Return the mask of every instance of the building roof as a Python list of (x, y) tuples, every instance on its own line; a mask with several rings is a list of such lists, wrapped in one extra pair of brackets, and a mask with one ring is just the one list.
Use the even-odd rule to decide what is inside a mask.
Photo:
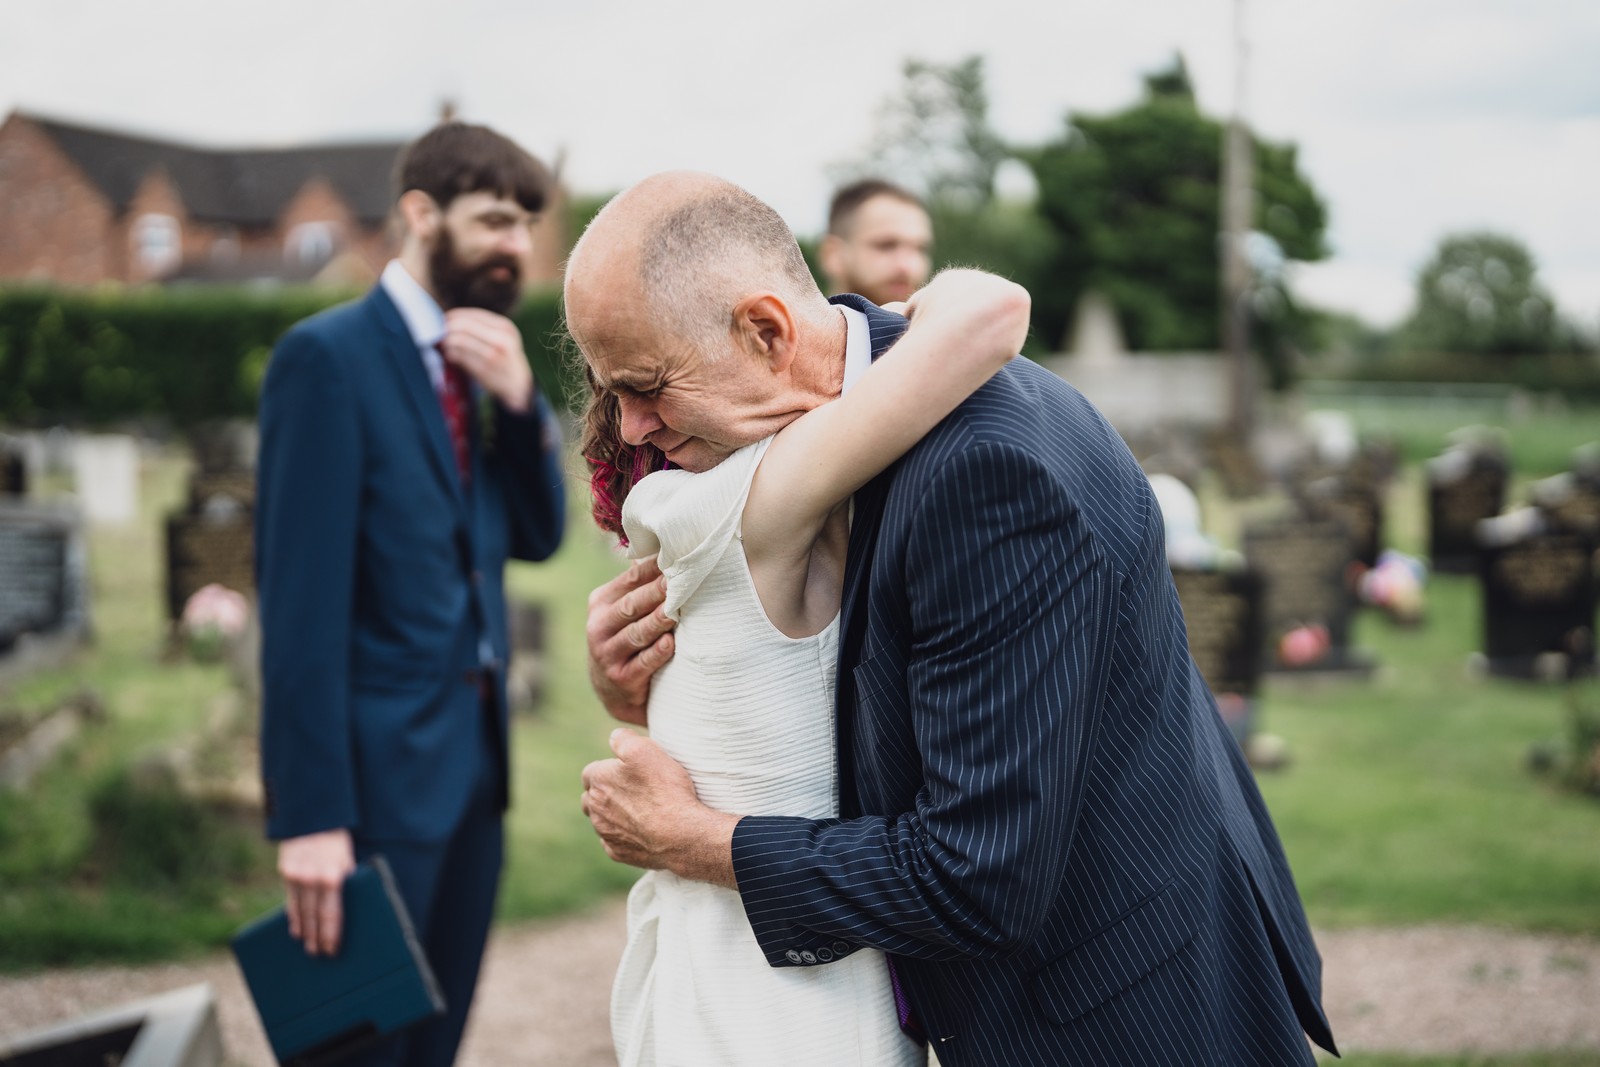
[(392, 205), (391, 172), (403, 142), (342, 143), (278, 149), (209, 149), (77, 125), (34, 115), (22, 115), (51, 138), (120, 212), (126, 209), (141, 184), (153, 170), (162, 170), (176, 187), (191, 218), (244, 226), (270, 226), (309, 180), (320, 177), (328, 181), (361, 223), (381, 225)]

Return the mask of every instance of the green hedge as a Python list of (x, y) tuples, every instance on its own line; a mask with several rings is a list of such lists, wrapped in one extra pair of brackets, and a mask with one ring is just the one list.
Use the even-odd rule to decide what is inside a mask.
[[(260, 385), (273, 344), (293, 323), (354, 294), (302, 288), (262, 292), (233, 289), (146, 290), (92, 293), (31, 289), (0, 291), (0, 423), (15, 427), (37, 427), (63, 423), (97, 426), (148, 418), (182, 428), (210, 419), (253, 415)], [(578, 396), (572, 367), (565, 355), (558, 290), (543, 290), (531, 294), (515, 314), (536, 374), (559, 404)]]

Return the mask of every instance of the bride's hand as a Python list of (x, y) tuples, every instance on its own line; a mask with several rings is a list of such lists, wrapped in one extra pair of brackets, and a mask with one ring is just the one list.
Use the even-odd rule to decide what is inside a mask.
[(1032, 298), (1025, 288), (997, 275), (969, 268), (946, 268), (903, 303), (895, 302), (883, 306), (907, 317), (915, 328), (941, 327), (952, 335), (965, 337), (977, 348), (1015, 355), (1027, 339)]

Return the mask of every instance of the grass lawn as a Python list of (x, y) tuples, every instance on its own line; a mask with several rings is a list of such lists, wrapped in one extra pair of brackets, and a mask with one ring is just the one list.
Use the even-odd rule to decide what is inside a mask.
[[(162, 958), (222, 944), (235, 928), (278, 901), (272, 851), (261, 838), (258, 821), (194, 824), (194, 812), (156, 813), (157, 825), (141, 824), (137, 847), (177, 856), (181, 877), (125, 876), (112, 859), (119, 847), (102, 824), (120, 772), (153, 746), (191, 734), (231, 686), (224, 667), (165, 657), (167, 629), (160, 593), (164, 576), (159, 518), (179, 503), (186, 484), (188, 463), (169, 453), (143, 465), (140, 520), (122, 529), (95, 529), (90, 537), (96, 641), (69, 664), (31, 676), (0, 696), (0, 707), (37, 712), (87, 686), (101, 695), (107, 722), (82, 733), (60, 761), (21, 794), (0, 794), (0, 970), (97, 960)], [(514, 722), (514, 807), (508, 825), (508, 865), (501, 898), (501, 917), (517, 919), (575, 910), (626, 889), (638, 873), (608, 861), (578, 807), (582, 764), (605, 755), (611, 724), (588, 689), (583, 658), (583, 616), (587, 592), (621, 568), (604, 539), (578, 514), (561, 553), (544, 565), (514, 564), (507, 580), (514, 595), (547, 603), (549, 654), (546, 705)], [(226, 853), (225, 871), (185, 858), (201, 848)], [(102, 822), (95, 819), (95, 797), (101, 797)]]
[[(1430, 581), (1428, 622), (1417, 629), (1399, 629), (1371, 611), (1358, 617), (1353, 644), (1372, 651), (1383, 665), (1371, 684), (1269, 682), (1262, 698), (1261, 728), (1288, 739), (1294, 759), (1288, 771), (1259, 777), (1313, 923), (1325, 925), (1469, 922), (1600, 935), (1600, 800), (1561, 791), (1524, 769), (1530, 743), (1563, 736), (1569, 696), (1561, 686), (1474, 678), (1467, 671), (1467, 655), (1481, 646), (1481, 602), (1475, 578), (1438, 574)], [(1421, 472), (1409, 467), (1388, 496), (1387, 537), (1397, 548), (1418, 553), (1426, 538)], [(1592, 681), (1579, 688), (1590, 706), (1600, 706), (1600, 689)]]
[[(1477, 591), (1471, 579), (1436, 578), (1427, 627), (1398, 631), (1374, 616), (1360, 620), (1356, 643), (1375, 651), (1385, 666), (1372, 684), (1311, 688), (1272, 684), (1263, 695), (1262, 728), (1287, 738), (1295, 762), (1262, 782), (1314, 922), (1325, 925), (1473, 922), (1600, 935), (1600, 802), (1559, 792), (1522, 769), (1528, 745), (1560, 734), (1565, 712), (1560, 688), (1471, 680), (1464, 659), (1478, 643)], [(86, 684), (100, 692), (109, 720), (74, 743), (61, 762), (21, 795), (0, 795), (0, 970), (93, 960), (166, 957), (220, 945), (236, 926), (277, 900), (270, 855), (255, 825), (145, 825), (149, 841), (181, 862), (184, 878), (131, 877), (111, 864), (104, 816), (120, 771), (149, 746), (192, 733), (231, 684), (223, 667), (166, 660), (158, 518), (182, 496), (187, 465), (170, 454), (146, 465), (141, 522), (124, 530), (96, 530), (92, 544), (97, 642), (68, 666), (36, 675), (0, 697), (0, 708), (43, 709)], [(513, 595), (546, 603), (549, 656), (545, 706), (514, 723), (514, 795), (500, 913), (508, 921), (583, 908), (627, 888), (636, 873), (608, 862), (578, 808), (580, 767), (604, 755), (611, 725), (588, 689), (582, 657), (586, 593), (622, 565), (576, 504), (567, 542), (558, 557), (544, 565), (513, 565), (507, 579)], [(1390, 497), (1389, 537), (1413, 551), (1423, 542), (1421, 475), (1413, 466)], [(1352, 1063), (1493, 1064), (1494, 1060), (1351, 1059)], [(1207, 510), (1218, 527), (1237, 529), (1237, 512)], [(190, 863), (199, 852), (223, 858)], [(1552, 1059), (1549, 1067), (1590, 1061)]]

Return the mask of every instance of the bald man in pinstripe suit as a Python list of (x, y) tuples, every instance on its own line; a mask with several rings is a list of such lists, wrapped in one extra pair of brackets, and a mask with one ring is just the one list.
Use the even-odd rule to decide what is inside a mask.
[[(651, 741), (623, 729), (613, 734), (614, 758), (585, 768), (584, 807), (614, 858), (738, 889), (760, 948), (773, 967), (816, 967), (865, 945), (888, 952), (906, 1031), (931, 1043), (944, 1067), (1026, 1064), (1309, 1065), (1308, 1036), (1330, 1051), (1335, 1047), (1320, 1001), (1320, 962), (1287, 863), (1258, 791), (1193, 663), (1165, 556), (1161, 517), (1148, 483), (1116, 433), (1073, 387), (1019, 358), (855, 497), (844, 584), (836, 715), (841, 818), (817, 820), (719, 813), (700, 805), (686, 774)], [(586, 322), (585, 355), (603, 351), (630, 440), (658, 442), (697, 470), (835, 396), (848, 376), (847, 343), (824, 305), (796, 307), (778, 329), (791, 345), (769, 394), (674, 390), (673, 379), (705, 358), (663, 334), (651, 344)], [(590, 598), (591, 677), (610, 712), (624, 721), (642, 723), (650, 676), (673, 651), (658, 572), (639, 563)], [(644, 227), (615, 225), (586, 235), (587, 255), (574, 254), (568, 278), (602, 308), (647, 307), (655, 280), (625, 268)], [(853, 296), (833, 300), (863, 314), (873, 359), (897, 339), (905, 320)], [(748, 291), (766, 289), (737, 218), (728, 219), (721, 271), (750, 271)], [(662, 213), (698, 194), (693, 179), (668, 183)], [(640, 193), (634, 211), (648, 222), (652, 201)], [(678, 289), (688, 301), (699, 293), (691, 276)]]

